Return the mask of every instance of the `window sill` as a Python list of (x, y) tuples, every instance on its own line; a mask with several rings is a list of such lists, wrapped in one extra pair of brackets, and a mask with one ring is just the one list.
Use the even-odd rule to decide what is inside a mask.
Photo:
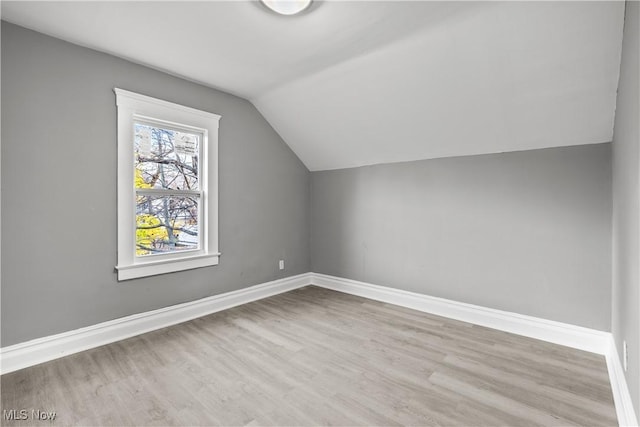
[(216, 265), (219, 263), (220, 253), (212, 254), (199, 255), (168, 260), (154, 261), (128, 265), (116, 266), (118, 277), (118, 281), (122, 281), (137, 278), (187, 270), (192, 269)]

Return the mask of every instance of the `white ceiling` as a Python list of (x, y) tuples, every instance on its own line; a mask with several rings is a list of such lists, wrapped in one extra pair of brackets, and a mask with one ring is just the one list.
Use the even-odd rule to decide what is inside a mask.
[(384, 2), (378, 1), (316, 2), (308, 12), (292, 18), (274, 15), (256, 2), (241, 1), (223, 2), (2, 2), (2, 19), (81, 45), (109, 53), (242, 96), (252, 101), (311, 171), (439, 157), (510, 151), (611, 141), (621, 48), (624, 2)]

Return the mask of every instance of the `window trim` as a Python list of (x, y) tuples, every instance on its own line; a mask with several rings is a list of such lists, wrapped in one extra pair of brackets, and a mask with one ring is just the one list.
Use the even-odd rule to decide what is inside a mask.
[[(117, 115), (118, 166), (117, 179), (117, 243), (118, 249), (116, 269), (119, 281), (215, 265), (219, 264), (218, 237), (218, 129), (221, 116), (121, 89), (113, 88), (116, 95)], [(158, 121), (181, 128), (193, 128), (203, 133), (201, 175), (199, 182), (203, 187), (202, 209), (203, 217), (199, 226), (204, 234), (201, 250), (139, 258), (135, 253), (135, 200), (134, 177), (134, 121), (147, 119)]]

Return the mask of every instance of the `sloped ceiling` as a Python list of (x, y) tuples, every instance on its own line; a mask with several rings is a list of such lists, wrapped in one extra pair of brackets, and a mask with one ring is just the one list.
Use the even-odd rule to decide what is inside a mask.
[(250, 99), (311, 171), (431, 158), (605, 142), (611, 141), (621, 49), (624, 1), (593, 2), (316, 2), (307, 13), (294, 17), (275, 16), (256, 2), (2, 2), (2, 19), (78, 44), (103, 51)]

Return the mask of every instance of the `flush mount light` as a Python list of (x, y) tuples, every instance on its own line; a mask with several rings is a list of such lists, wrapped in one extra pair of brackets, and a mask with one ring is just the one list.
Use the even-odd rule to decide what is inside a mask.
[(271, 10), (279, 14), (286, 15), (294, 15), (299, 13), (303, 11), (308, 8), (312, 1), (313, 0), (260, 0), (263, 4)]

